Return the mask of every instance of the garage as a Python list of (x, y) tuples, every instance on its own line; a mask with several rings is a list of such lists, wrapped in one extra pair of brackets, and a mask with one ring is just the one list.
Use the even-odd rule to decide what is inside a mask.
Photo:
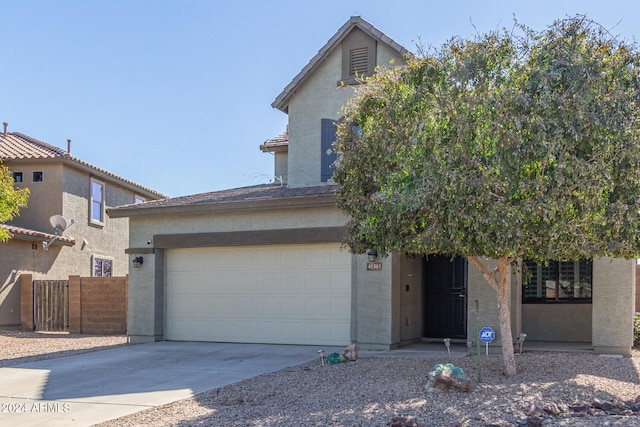
[(337, 243), (327, 244), (312, 244), (170, 249), (166, 251), (166, 340), (253, 343), (328, 345), (347, 345), (350, 341), (351, 301), (351, 255)]

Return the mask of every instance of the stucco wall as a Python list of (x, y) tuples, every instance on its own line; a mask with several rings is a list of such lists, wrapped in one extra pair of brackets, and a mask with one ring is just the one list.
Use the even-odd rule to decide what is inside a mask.
[[(321, 168), (321, 119), (332, 119), (339, 120), (342, 115), (342, 107), (354, 94), (355, 86), (338, 87), (338, 83), (342, 78), (342, 52), (341, 47), (336, 47), (318, 67), (315, 73), (306, 80), (297, 90), (290, 100), (288, 113), (289, 121), (288, 184), (292, 187), (323, 185), (320, 178)], [(398, 63), (402, 62), (403, 58), (382, 44), (377, 43), (377, 64), (388, 65), (392, 58)]]
[(591, 342), (592, 334), (592, 304), (522, 304), (522, 331), (527, 334), (526, 341), (572, 342), (580, 342), (584, 343)]
[(630, 354), (633, 341), (633, 319), (635, 299), (635, 259), (628, 260), (620, 259), (600, 258), (593, 261), (593, 315), (592, 345), (597, 352), (606, 353)]
[[(23, 172), (23, 183), (16, 183), (16, 187), (21, 188), (29, 188), (30, 194), (27, 207), (20, 209), (20, 215), (12, 223), (19, 226), (44, 232), (51, 233), (49, 222), (49, 216), (62, 213), (62, 200), (59, 195), (62, 193), (63, 171), (63, 167), (61, 163), (53, 164), (24, 162), (26, 163), (15, 163), (7, 162), (5, 165), (13, 172)], [(43, 182), (32, 182), (33, 171), (43, 171)]]

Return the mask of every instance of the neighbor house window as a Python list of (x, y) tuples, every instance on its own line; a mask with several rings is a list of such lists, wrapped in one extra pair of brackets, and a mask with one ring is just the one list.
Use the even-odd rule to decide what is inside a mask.
[(93, 179), (91, 181), (90, 210), (91, 210), (90, 214), (91, 222), (104, 223), (104, 183)]
[(43, 182), (43, 172), (41, 171), (34, 171), (33, 174), (32, 179), (33, 177), (33, 182)]
[(137, 204), (143, 203), (147, 201), (142, 197), (137, 195), (135, 195), (134, 198), (134, 203)]
[(333, 144), (336, 140), (336, 131), (337, 129), (335, 121), (330, 119), (321, 119), (321, 182), (327, 182), (332, 178), (334, 169), (333, 164), (337, 158), (336, 150)]
[(112, 259), (97, 257), (93, 257), (93, 277), (111, 277), (112, 275), (113, 260)]
[(592, 301), (592, 288), (593, 266), (592, 260), (580, 260), (576, 261), (549, 261), (548, 263), (538, 264), (532, 261), (523, 261), (523, 303), (531, 303), (546, 302), (550, 303), (563, 302), (584, 302), (588, 303)]
[(22, 183), (23, 181), (23, 173), (21, 172), (14, 172), (13, 175), (13, 179), (15, 183)]

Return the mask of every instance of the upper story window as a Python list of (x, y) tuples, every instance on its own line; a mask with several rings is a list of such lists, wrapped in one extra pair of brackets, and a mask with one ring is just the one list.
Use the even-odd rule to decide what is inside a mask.
[(32, 177), (32, 181), (35, 182), (43, 182), (43, 172), (41, 171), (34, 171)]
[(537, 264), (531, 261), (523, 261), (523, 303), (547, 303), (580, 302), (590, 303), (592, 299), (592, 288), (593, 266), (592, 260), (565, 261), (550, 261), (546, 264)]
[(14, 183), (22, 183), (23, 181), (23, 173), (21, 172), (15, 172), (14, 171), (13, 176)]
[(332, 178), (334, 169), (333, 168), (333, 164), (337, 158), (336, 148), (333, 145), (337, 138), (337, 126), (334, 120), (328, 119), (321, 119), (321, 182), (327, 182)]
[(104, 223), (104, 183), (95, 179), (91, 179), (90, 209), (90, 218), (92, 223)]
[(143, 203), (146, 202), (146, 199), (140, 196), (136, 195), (134, 197), (134, 203), (137, 204)]

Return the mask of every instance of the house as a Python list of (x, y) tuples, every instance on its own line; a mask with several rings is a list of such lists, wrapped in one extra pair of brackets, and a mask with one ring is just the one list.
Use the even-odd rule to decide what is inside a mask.
[[(499, 332), (496, 295), (476, 269), (461, 258), (394, 253), (382, 258), (375, 251), (357, 256), (342, 247), (347, 217), (336, 208), (331, 163), (337, 158), (332, 146), (341, 108), (359, 82), (354, 76), (371, 74), (377, 65), (403, 64), (406, 50), (361, 17), (351, 17), (277, 97), (272, 105), (289, 116), (287, 131), (259, 146), (263, 152), (274, 154), (276, 183), (168, 199), (110, 209), (108, 213), (111, 218), (130, 218), (130, 257), (144, 257), (144, 266), (131, 272), (129, 292), (129, 333), (132, 342), (167, 340), (334, 345), (358, 344), (362, 349), (388, 349), (423, 339), (477, 341), (478, 329), (488, 326)], [(557, 341), (586, 343), (597, 351), (629, 354), (632, 343), (632, 321), (634, 294), (634, 261), (617, 259), (600, 259), (570, 263), (549, 262), (549, 266), (526, 265), (529, 269), (524, 285), (514, 268), (511, 279), (512, 338), (526, 332), (528, 341)], [(492, 345), (501, 345), (499, 334)]]
[[(48, 279), (65, 280), (71, 275), (88, 276), (124, 276), (128, 274), (130, 262), (124, 251), (129, 246), (128, 223), (127, 218), (113, 219), (107, 217), (105, 211), (110, 207), (163, 198), (162, 194), (88, 163), (70, 154), (70, 141), (66, 151), (18, 132), (8, 132), (6, 123), (0, 137), (0, 157), (3, 163), (12, 173), (16, 187), (29, 187), (30, 193), (27, 207), (20, 209), (20, 215), (9, 223), (0, 225), (12, 233), (14, 237), (0, 247), (0, 325), (20, 325), (20, 291), (19, 278), (21, 274), (30, 273), (34, 280)], [(50, 219), (55, 214), (67, 220), (67, 230), (55, 231)]]

